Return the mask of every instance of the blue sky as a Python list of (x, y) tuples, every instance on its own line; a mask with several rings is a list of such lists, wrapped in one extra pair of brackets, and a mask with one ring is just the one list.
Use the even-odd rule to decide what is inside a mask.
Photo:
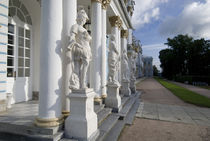
[(135, 29), (134, 34), (141, 42), (143, 50), (143, 56), (153, 56), (153, 64), (157, 66), (160, 70), (160, 64), (158, 56), (161, 49), (168, 48), (164, 44), (167, 40), (168, 37), (172, 38), (179, 34), (187, 34), (195, 38), (201, 38), (210, 39), (210, 0), (135, 0), (136, 4), (134, 14), (132, 21), (134, 25)]

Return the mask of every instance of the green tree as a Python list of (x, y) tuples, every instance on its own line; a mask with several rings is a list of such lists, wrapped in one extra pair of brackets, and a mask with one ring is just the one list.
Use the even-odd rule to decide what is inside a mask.
[(153, 65), (153, 76), (158, 76), (159, 71), (155, 65)]
[(162, 75), (170, 79), (177, 76), (177, 75), (181, 76), (185, 75), (196, 76), (210, 76), (210, 41), (206, 41), (205, 39), (199, 39), (195, 40), (191, 37), (187, 35), (178, 35), (171, 39), (169, 38), (167, 39), (167, 43), (164, 44), (168, 45), (168, 49), (164, 49), (159, 52), (159, 56), (161, 64), (162, 71)]

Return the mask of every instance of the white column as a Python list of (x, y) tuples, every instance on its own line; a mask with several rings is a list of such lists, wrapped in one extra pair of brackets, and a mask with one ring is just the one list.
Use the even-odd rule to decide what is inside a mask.
[(66, 48), (69, 42), (70, 31), (73, 24), (74, 25), (76, 23), (77, 7), (77, 0), (63, 0), (63, 51), (64, 49), (63, 56), (64, 56), (63, 60), (63, 86), (62, 103), (62, 111), (63, 115), (68, 115), (70, 110), (70, 102), (69, 98), (65, 97), (70, 93), (69, 85), (70, 86), (69, 82), (70, 76), (72, 73), (72, 72), (69, 61), (70, 57), (70, 53), (69, 51), (67, 52)]
[(61, 56), (62, 58), (61, 50), (62, 42), (61, 44), (62, 24), (62, 1), (58, 0), (42, 0), (41, 15), (41, 32), (40, 63), (40, 89), (39, 110), (39, 114), (35, 121), (36, 125), (45, 127), (52, 126), (56, 126), (62, 123), (63, 119), (61, 113), (61, 96), (62, 92), (61, 88), (62, 82), (62, 69)]
[(106, 25), (107, 27), (106, 22), (106, 9), (102, 9), (102, 24), (103, 22), (102, 27), (102, 77), (101, 75), (102, 79), (101, 77), (102, 87), (102, 97), (106, 98), (105, 97), (107, 96), (106, 87), (106, 68), (107, 70), (106, 65), (106, 56), (107, 58), (106, 53)]
[(91, 69), (90, 87), (93, 88), (96, 93), (95, 101), (100, 101), (101, 95), (101, 73), (102, 51), (102, 43), (101, 45), (102, 37), (102, 23), (101, 25), (102, 20), (101, 17), (102, 13), (101, 0), (91, 0), (91, 12), (92, 10), (91, 19), (91, 27), (92, 45), (92, 49), (91, 47), (92, 53), (92, 61), (90, 71)]
[(102, 0), (102, 73), (101, 77), (102, 93), (102, 98), (106, 98), (107, 96), (107, 89), (106, 84), (107, 80), (106, 75), (107, 77), (107, 55), (106, 53), (107, 49), (106, 51), (107, 45), (106, 43), (107, 39), (106, 41), (107, 27), (107, 19), (106, 21), (107, 17), (107, 8), (110, 2), (110, 0)]
[(122, 57), (121, 52), (121, 29), (119, 29), (118, 33), (119, 31), (118, 36), (118, 48), (120, 56), (120, 61), (118, 75), (118, 80), (120, 84), (121, 82), (121, 55)]
[(128, 42), (128, 44), (132, 44), (132, 29), (129, 29)]

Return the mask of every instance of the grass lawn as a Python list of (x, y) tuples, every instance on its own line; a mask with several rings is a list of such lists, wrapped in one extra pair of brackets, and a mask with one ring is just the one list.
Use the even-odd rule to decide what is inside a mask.
[(192, 104), (204, 107), (209, 107), (210, 109), (210, 99), (206, 97), (191, 91), (187, 89), (174, 84), (159, 78), (155, 78), (158, 82), (168, 89), (175, 95), (184, 101)]

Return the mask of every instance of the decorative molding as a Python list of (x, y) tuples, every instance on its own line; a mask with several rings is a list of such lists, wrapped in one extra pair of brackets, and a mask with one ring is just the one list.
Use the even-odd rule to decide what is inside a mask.
[(129, 30), (121, 30), (121, 38), (128, 38), (128, 33), (129, 35), (128, 31)]
[(102, 3), (102, 0), (91, 0), (91, 2), (97, 2)]
[(118, 27), (120, 30), (122, 26), (122, 21), (119, 16), (111, 16), (113, 17), (109, 17), (109, 20), (112, 27)]
[(34, 122), (35, 122), (35, 125), (39, 127), (52, 127), (59, 126), (59, 125), (64, 123), (64, 118), (63, 114), (60, 118), (46, 119), (42, 119), (37, 117)]
[(112, 0), (102, 0), (102, 7), (105, 11), (109, 5), (111, 1)]
[(127, 8), (128, 12), (131, 12), (133, 10), (132, 6), (128, 6)]
[(103, 99), (107, 98), (107, 94), (102, 94), (102, 99)]

